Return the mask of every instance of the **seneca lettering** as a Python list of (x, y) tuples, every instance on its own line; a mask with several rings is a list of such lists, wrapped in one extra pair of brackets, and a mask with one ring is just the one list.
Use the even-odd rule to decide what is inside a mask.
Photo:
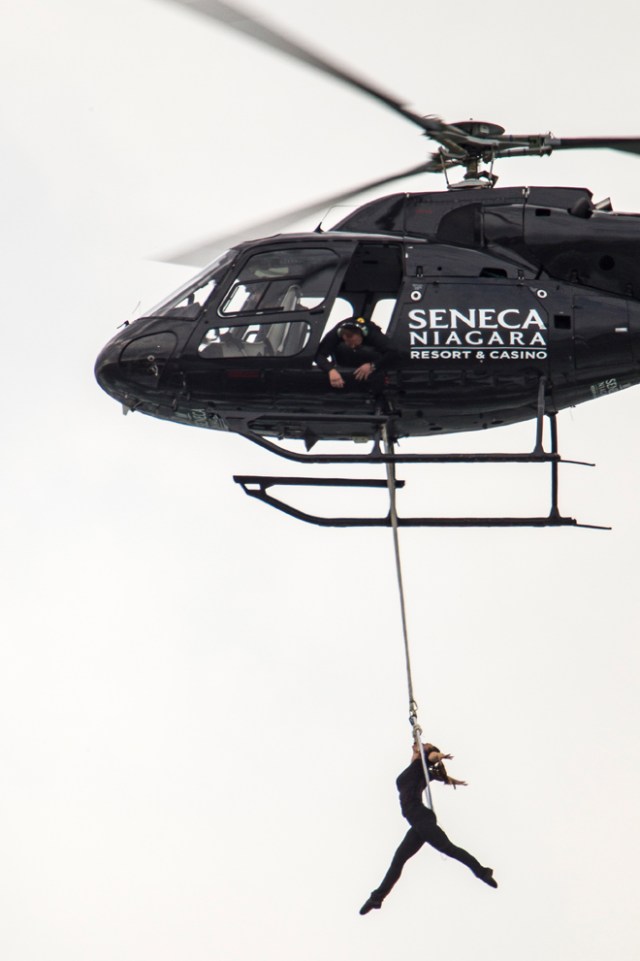
[(527, 329), (532, 326), (535, 326), (542, 330), (547, 330), (546, 326), (537, 310), (533, 309), (529, 311), (529, 312), (525, 320), (522, 325), (522, 329)]
[(437, 359), (444, 360), (474, 358), (481, 363), (486, 359), (497, 360), (541, 360), (546, 358), (546, 336), (547, 327), (544, 310), (536, 309), (482, 307), (464, 308), (432, 307), (427, 309), (417, 308), (408, 309), (410, 358), (417, 360)]
[(409, 310), (409, 326), (415, 330), (424, 328), (427, 326), (427, 322), (424, 309), (420, 308)]

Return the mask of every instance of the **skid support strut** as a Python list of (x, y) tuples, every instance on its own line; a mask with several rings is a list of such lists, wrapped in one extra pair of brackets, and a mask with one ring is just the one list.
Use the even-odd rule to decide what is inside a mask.
[[(458, 464), (549, 463), (551, 472), (550, 483), (551, 500), (549, 514), (545, 516), (441, 517), (435, 516), (413, 517), (397, 517), (397, 527), (551, 527), (568, 526), (609, 530), (601, 525), (582, 524), (560, 513), (558, 502), (559, 463), (594, 467), (585, 461), (563, 460), (558, 451), (558, 433), (555, 413), (545, 413), (545, 384), (542, 378), (539, 391), (534, 450), (528, 453), (398, 454), (393, 441), (388, 442), (382, 454), (377, 442), (369, 455), (343, 454), (302, 454), (287, 450), (261, 436), (248, 432), (243, 435), (257, 445), (288, 459), (304, 463), (364, 463), (374, 465), (421, 464)], [(392, 527), (391, 511), (380, 517), (358, 517), (354, 516), (330, 517), (310, 513), (285, 502), (272, 494), (275, 487), (387, 488), (387, 481), (368, 478), (330, 478), (252, 475), (234, 475), (234, 481), (241, 485), (246, 494), (297, 519), (325, 527)], [(543, 444), (544, 416), (550, 421), (550, 451), (545, 450)], [(393, 417), (386, 419), (378, 418), (380, 429), (386, 428), (387, 436), (392, 437)], [(404, 487), (404, 481), (396, 481), (397, 489)]]

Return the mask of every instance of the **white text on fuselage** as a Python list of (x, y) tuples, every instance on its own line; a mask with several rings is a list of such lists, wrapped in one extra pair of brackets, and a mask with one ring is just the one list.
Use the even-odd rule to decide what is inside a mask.
[(546, 325), (539, 311), (535, 309), (522, 310), (518, 308), (469, 308), (465, 310), (450, 308), (414, 308), (409, 311), (409, 346), (411, 359), (475, 360), (543, 360), (547, 357)]

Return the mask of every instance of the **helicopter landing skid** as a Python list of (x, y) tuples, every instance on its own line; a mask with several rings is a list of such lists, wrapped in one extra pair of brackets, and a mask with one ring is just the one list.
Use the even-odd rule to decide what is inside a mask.
[[(547, 414), (550, 421), (551, 451), (543, 450), (542, 437), (544, 410), (539, 407), (534, 450), (528, 453), (410, 454), (396, 454), (393, 442), (390, 446), (391, 453), (381, 453), (377, 441), (371, 453), (363, 455), (300, 454), (285, 449), (259, 435), (249, 432), (241, 434), (257, 445), (288, 459), (310, 463), (359, 463), (391, 465), (394, 472), (397, 463), (549, 463), (551, 467), (551, 506), (548, 516), (507, 517), (397, 517), (397, 527), (550, 527), (569, 526), (610, 531), (611, 527), (578, 523), (574, 518), (562, 516), (558, 506), (558, 464), (565, 463), (593, 467), (592, 463), (563, 459), (558, 452), (556, 413)], [(234, 481), (241, 485), (246, 494), (294, 518), (325, 527), (392, 527), (391, 510), (383, 517), (327, 517), (305, 512), (273, 496), (270, 492), (273, 487), (333, 487), (388, 488), (388, 481), (374, 479), (326, 478), (249, 475), (234, 475)], [(398, 488), (404, 487), (405, 481), (393, 479), (393, 487)]]

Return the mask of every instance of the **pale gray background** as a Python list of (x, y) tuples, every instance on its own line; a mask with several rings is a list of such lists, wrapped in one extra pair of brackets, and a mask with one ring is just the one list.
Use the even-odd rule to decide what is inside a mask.
[[(4, 0), (0, 46), (2, 337), (2, 575), (0, 691), (0, 950), (5, 961), (353, 961), (422, 956), (507, 960), (637, 958), (637, 634), (640, 392), (630, 390), (560, 416), (564, 453), (597, 461), (597, 470), (563, 468), (562, 507), (585, 521), (612, 523), (614, 531), (412, 531), (402, 536), (417, 693), (427, 734), (457, 756), (450, 770), (471, 783), (464, 791), (434, 789), (440, 820), (452, 837), (496, 869), (497, 893), (431, 850), (419, 853), (382, 911), (361, 919), (356, 911), (382, 874), (404, 830), (392, 781), (408, 758), (410, 734), (391, 538), (388, 531), (329, 531), (303, 526), (243, 497), (231, 474), (289, 469), (237, 439), (122, 414), (93, 380), (93, 359), (120, 322), (182, 282), (190, 273), (152, 257), (422, 160), (428, 147), (417, 128), (336, 83), (163, 0)], [(513, 132), (552, 130), (557, 136), (638, 135), (638, 9), (626, 3), (438, 4), (415, 0), (246, 0), (246, 6), (398, 94), (420, 112), (497, 121)], [(483, 467), (400, 472), (409, 482), (400, 510), (544, 511), (542, 469)], [(640, 158), (595, 151), (500, 163), (501, 184), (585, 185), (620, 210), (640, 210)], [(522, 449), (531, 443), (531, 425), (487, 436), (439, 440), (440, 448)], [(424, 177), (391, 189), (440, 189), (440, 179)]]

